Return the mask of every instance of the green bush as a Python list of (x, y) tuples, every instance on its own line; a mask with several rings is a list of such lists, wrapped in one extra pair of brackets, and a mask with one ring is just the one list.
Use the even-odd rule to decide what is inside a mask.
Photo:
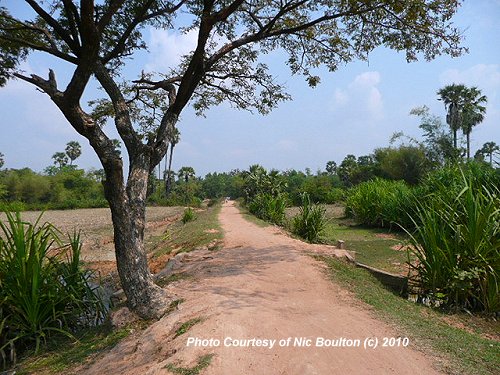
[(359, 222), (370, 226), (391, 227), (396, 224), (406, 227), (411, 226), (411, 221), (408, 214), (412, 212), (415, 202), (415, 197), (411, 188), (401, 181), (391, 181), (377, 178), (360, 184), (350, 190), (346, 202), (346, 214), (354, 218)]
[[(413, 266), (417, 273), (417, 281), (421, 287), (421, 294), (432, 299), (439, 299), (450, 305), (475, 310), (483, 310), (494, 312), (500, 310), (500, 193), (497, 187), (483, 185), (478, 187), (476, 179), (462, 175), (461, 191), (451, 198), (440, 189), (421, 203), (419, 203), (413, 218), (415, 229), (411, 234), (412, 252), (419, 260)], [(449, 181), (454, 186), (458, 185), (456, 181)]]
[(40, 224), (41, 215), (35, 224), (23, 222), (19, 213), (14, 214), (6, 213), (7, 223), (0, 222), (1, 235), (0, 240), (0, 350), (1, 358), (15, 359), (14, 352), (33, 347), (36, 353), (47, 339), (55, 334), (63, 334), (69, 336), (82, 326), (93, 325), (102, 320), (106, 310), (100, 296), (90, 284), (91, 273), (81, 269), (80, 262), (81, 242), (78, 234), (71, 236), (68, 245), (62, 245), (55, 228), (49, 223)]
[(278, 194), (277, 196), (273, 196), (270, 194), (260, 193), (255, 196), (248, 204), (248, 208), (251, 213), (264, 220), (278, 225), (282, 225), (285, 221), (286, 197), (282, 194)]
[(346, 198), (346, 190), (341, 188), (333, 188), (328, 191), (324, 203), (329, 204), (333, 204), (337, 203), (344, 202)]
[(318, 240), (320, 235), (326, 224), (326, 211), (324, 207), (317, 205), (311, 204), (310, 198), (307, 193), (302, 193), (302, 203), (299, 214), (292, 219), (292, 232), (296, 234), (310, 242), (314, 242)]
[(184, 211), (182, 219), (181, 219), (184, 225), (185, 224), (188, 222), (195, 220), (196, 218), (195, 212), (192, 210), (193, 209), (189, 207), (184, 210)]

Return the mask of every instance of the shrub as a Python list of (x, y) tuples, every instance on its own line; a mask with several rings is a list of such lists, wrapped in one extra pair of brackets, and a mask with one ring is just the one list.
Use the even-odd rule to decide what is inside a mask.
[(451, 199), (439, 191), (419, 205), (413, 218), (416, 229), (411, 234), (412, 252), (419, 260), (413, 267), (417, 272), (422, 294), (433, 298), (439, 297), (448, 304), (475, 310), (498, 311), (500, 306), (500, 193), (497, 187), (475, 186), (474, 178), (468, 178), (463, 175), (462, 180), (461, 191)]
[(251, 213), (264, 220), (278, 225), (282, 225), (285, 220), (286, 199), (283, 194), (278, 194), (277, 196), (273, 196), (270, 194), (260, 193), (253, 198), (248, 205), (248, 208)]
[(182, 219), (181, 219), (184, 225), (185, 224), (196, 219), (196, 216), (194, 210), (191, 208), (189, 207), (184, 210), (184, 211)]
[(36, 353), (45, 340), (55, 334), (64, 334), (68, 336), (78, 328), (101, 321), (105, 312), (103, 302), (90, 283), (91, 273), (80, 268), (80, 254), (81, 246), (79, 235), (72, 236), (68, 245), (62, 246), (56, 230), (49, 222), (39, 226), (41, 215), (35, 224), (23, 222), (19, 213), (13, 214), (7, 212), (7, 223), (0, 222), (1, 235), (0, 243), (0, 354), (6, 359), (5, 353), (10, 352), (12, 360), (16, 357), (12, 355), (16, 350), (33, 347)]
[(292, 219), (292, 232), (296, 234), (310, 242), (314, 242), (318, 240), (320, 234), (325, 227), (326, 223), (325, 208), (321, 206), (311, 204), (310, 198), (307, 193), (302, 193), (302, 205), (299, 214)]
[(359, 222), (370, 226), (391, 227), (395, 224), (399, 224), (406, 227), (411, 226), (411, 221), (408, 215), (413, 210), (415, 199), (411, 188), (401, 181), (391, 181), (377, 178), (360, 184), (350, 190), (346, 202), (346, 214), (354, 218)]

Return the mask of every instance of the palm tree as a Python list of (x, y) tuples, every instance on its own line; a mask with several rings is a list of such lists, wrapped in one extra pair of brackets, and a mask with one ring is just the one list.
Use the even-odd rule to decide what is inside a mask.
[(68, 158), (65, 152), (56, 152), (52, 157), (53, 160), (54, 158), (54, 164), (56, 165), (58, 164), (60, 169), (61, 169), (66, 166), (68, 162)]
[(179, 143), (180, 139), (180, 133), (177, 128), (173, 128), (171, 133), (169, 134), (170, 144), (170, 154), (166, 182), (165, 186), (166, 194), (167, 196), (169, 194), (171, 190), (172, 176), (171, 170), (173, 151), (175, 146)]
[(481, 104), (486, 104), (488, 98), (476, 87), (466, 88), (464, 94), (462, 112), (462, 123), (461, 127), (464, 135), (466, 135), (467, 151), (467, 159), (470, 159), (470, 135), (472, 128), (480, 123), (484, 120), (484, 115), (486, 112), (486, 107)]
[(438, 90), (437, 94), (441, 97), (437, 100), (442, 100), (444, 104), (447, 111), (446, 121), (450, 128), (453, 134), (453, 145), (456, 150), (457, 148), (457, 133), (461, 126), (462, 121), (461, 116), (461, 111), (463, 103), (464, 94), (467, 90), (466, 86), (462, 84), (451, 84), (453, 85), (448, 85), (439, 90)]
[(493, 166), (493, 156), (494, 154), (499, 152), (500, 150), (500, 146), (499, 146), (494, 142), (486, 142), (479, 151), (480, 154), (487, 156), (489, 156), (489, 160), (490, 166)]
[(66, 155), (69, 157), (70, 161), (70, 165), (72, 165), (73, 161), (77, 159), (81, 154), (82, 153), (80, 144), (76, 141), (71, 141), (67, 143), (65, 150)]
[(189, 179), (195, 176), (195, 172), (193, 168), (191, 167), (181, 167), (177, 174), (179, 179), (180, 180), (184, 179), (185, 183), (188, 183)]

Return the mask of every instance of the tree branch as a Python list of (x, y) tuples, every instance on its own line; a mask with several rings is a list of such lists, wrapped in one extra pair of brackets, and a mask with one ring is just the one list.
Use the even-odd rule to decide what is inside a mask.
[(64, 40), (73, 53), (78, 56), (79, 54), (79, 45), (75, 42), (64, 28), (49, 14), (41, 7), (40, 7), (36, 1), (32, 0), (25, 0), (31, 7), (48, 25), (52, 27), (62, 40)]
[(144, 146), (134, 129), (130, 120), (129, 111), (126, 101), (118, 87), (105, 67), (102, 63), (96, 63), (95, 74), (97, 79), (104, 89), (110, 98), (114, 108), (115, 114), (115, 125), (120, 135), (124, 142), (130, 157), (133, 158), (136, 153), (140, 153)]

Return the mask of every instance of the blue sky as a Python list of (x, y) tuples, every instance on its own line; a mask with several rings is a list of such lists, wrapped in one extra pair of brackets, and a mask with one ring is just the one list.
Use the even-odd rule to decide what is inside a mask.
[[(257, 162), (268, 168), (287, 169), (324, 169), (327, 160), (340, 162), (349, 152), (358, 156), (371, 153), (374, 148), (388, 145), (389, 137), (398, 130), (418, 137), (418, 119), (408, 114), (416, 106), (427, 105), (435, 115), (445, 116), (444, 105), (437, 100), (436, 91), (447, 84), (458, 83), (478, 86), (489, 99), (485, 121), (472, 131), (472, 153), (488, 141), (500, 142), (500, 0), (475, 0), (465, 2), (455, 19), (455, 24), (464, 31), (469, 54), (453, 59), (447, 56), (442, 56), (431, 62), (406, 63), (404, 55), (383, 48), (375, 49), (368, 62), (354, 62), (333, 73), (320, 70), (321, 84), (315, 89), (309, 88), (302, 77), (291, 75), (278, 54), (269, 61), (279, 82), (286, 82), (293, 100), (282, 104), (267, 117), (235, 110), (224, 104), (206, 112), (206, 118), (196, 117), (191, 109), (185, 110), (178, 125), (181, 132), (181, 140), (174, 154), (174, 169), (191, 165), (200, 176), (213, 171), (228, 171), (235, 168), (244, 169)], [(52, 164), (51, 156), (57, 151), (62, 151), (69, 140), (78, 140), (83, 145), (83, 153), (76, 163), (83, 168), (100, 168), (99, 161), (85, 139), (75, 132), (45, 95), (23, 81), (13, 81), (0, 90), (0, 150), (5, 156), (5, 168), (21, 168), (26, 166), (39, 171)], [(135, 59), (127, 70), (135, 77), (143, 69), (160, 70), (191, 49), (195, 40), (195, 34), (180, 35), (158, 30), (148, 30), (143, 34), (150, 45), (150, 52)], [(67, 67), (39, 54), (32, 56), (22, 67), (27, 71), (46, 76), (49, 68), (54, 66), (61, 86), (66, 78)], [(0, 5), (23, 12), (20, 2), (14, 0), (0, 1)], [(112, 126), (105, 128), (115, 138)], [(88, 98), (96, 94), (96, 89), (91, 89)]]

